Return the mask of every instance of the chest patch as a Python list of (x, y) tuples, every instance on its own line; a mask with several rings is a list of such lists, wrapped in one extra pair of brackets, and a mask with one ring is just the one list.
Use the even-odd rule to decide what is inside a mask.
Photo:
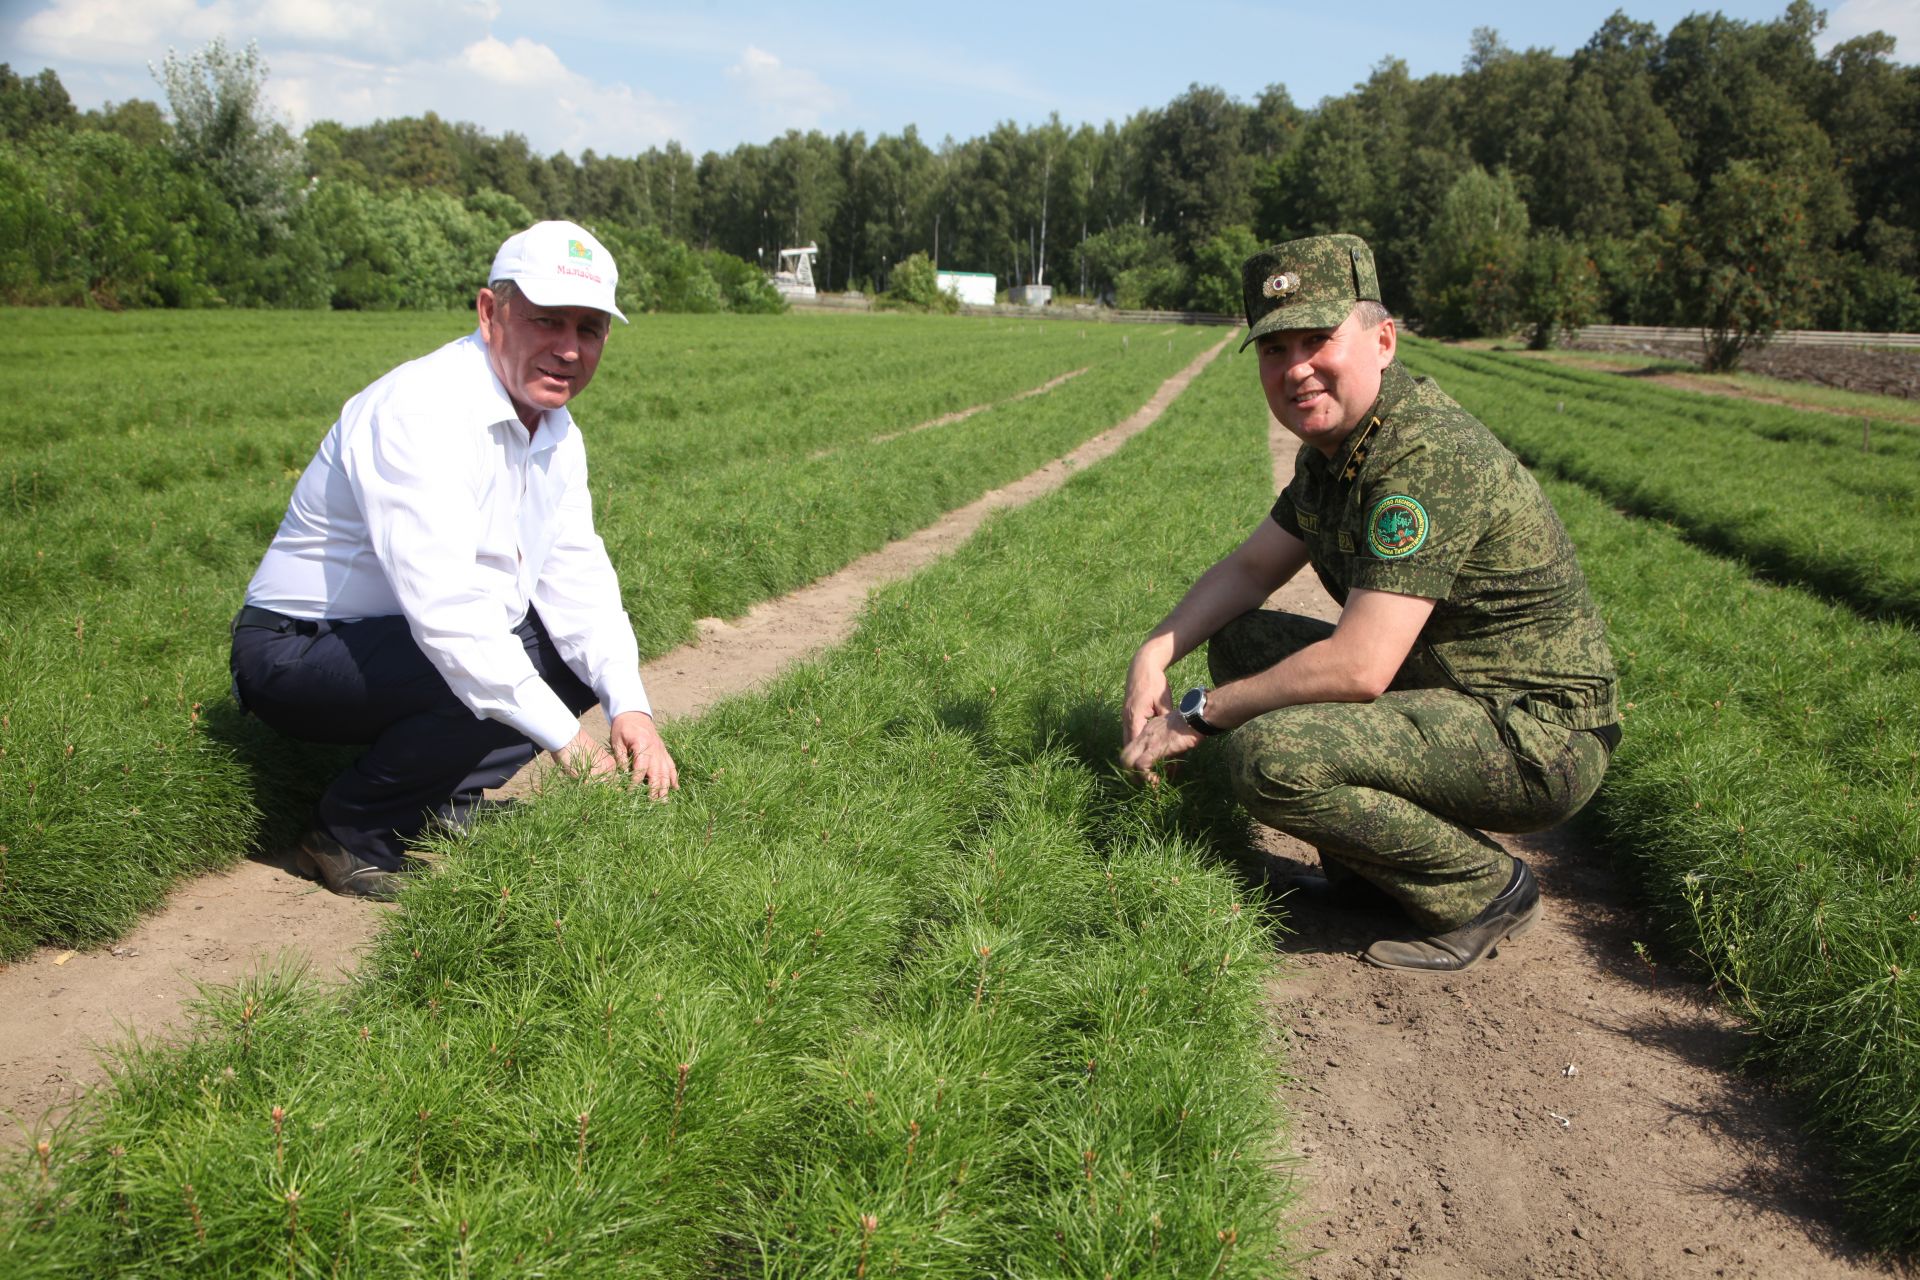
[(1296, 508), (1295, 515), (1297, 521), (1303, 532), (1312, 533), (1318, 533), (1320, 526), (1319, 518), (1317, 514), (1301, 511)]
[(1366, 524), (1368, 545), (1373, 554), (1380, 559), (1389, 560), (1404, 558), (1414, 553), (1425, 542), (1429, 529), (1429, 519), (1424, 507), (1416, 500), (1406, 495), (1392, 495), (1378, 501), (1370, 511)]

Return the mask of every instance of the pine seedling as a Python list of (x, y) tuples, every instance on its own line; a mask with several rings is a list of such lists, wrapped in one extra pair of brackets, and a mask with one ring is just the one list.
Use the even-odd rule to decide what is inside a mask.
[(300, 1269), (300, 1187), (287, 1187), (287, 1280), (294, 1280)]
[(877, 1229), (878, 1221), (876, 1215), (869, 1213), (861, 1215), (860, 1222), (862, 1233), (861, 1246), (856, 1276), (857, 1280), (866, 1277), (869, 1252), (873, 1235)]
[(182, 1183), (182, 1194), (196, 1240), (203, 1244), (206, 1239), (206, 1233), (195, 1189), (191, 1182)]
[(1223, 1275), (1229, 1263), (1238, 1240), (1237, 1228), (1226, 1228), (1215, 1233), (1222, 1249), (1211, 1275), (1214, 1279)]

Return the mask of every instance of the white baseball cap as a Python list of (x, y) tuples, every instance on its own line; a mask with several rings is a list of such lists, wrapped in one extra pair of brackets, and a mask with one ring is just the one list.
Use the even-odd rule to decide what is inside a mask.
[(542, 221), (508, 238), (500, 247), (488, 275), (488, 282), (508, 279), (535, 304), (555, 307), (586, 306), (627, 320), (614, 302), (618, 273), (611, 254), (587, 229), (568, 221)]

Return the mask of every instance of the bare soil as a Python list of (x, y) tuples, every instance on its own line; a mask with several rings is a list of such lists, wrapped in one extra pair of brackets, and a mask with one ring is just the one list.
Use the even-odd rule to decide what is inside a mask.
[[(1846, 390), (1920, 401), (1920, 349), (1821, 347), (1772, 344), (1744, 355), (1739, 370), (1787, 381), (1817, 384)], [(1578, 342), (1575, 349), (1612, 352), (1699, 364), (1703, 354), (1699, 344), (1687, 342)], [(1688, 389), (1703, 390), (1710, 388), (1689, 384)]]
[[(1356, 958), (1367, 943), (1399, 926), (1381, 917), (1297, 914), (1282, 945), (1284, 969), (1271, 988), (1272, 1018), (1287, 1044), (1287, 1097), (1305, 1214), (1299, 1268), (1314, 1280), (1372, 1277), (1821, 1277), (1905, 1275), (1846, 1242), (1816, 1153), (1797, 1134), (1790, 1104), (1732, 1069), (1743, 1033), (1696, 982), (1641, 963), (1632, 943), (1649, 935), (1641, 914), (1582, 830), (1569, 827), (1508, 843), (1534, 866), (1549, 900), (1543, 923), (1472, 973), (1440, 978), (1370, 969)], [(66, 957), (49, 950), (0, 971), (0, 1106), (26, 1133), (104, 1073), (94, 1053), (129, 1031), (164, 1036), (200, 983), (226, 983), (284, 954), (329, 980), (344, 977), (388, 908), (333, 897), (291, 877), (275, 858), (263, 857), (186, 886), (117, 948)], [(706, 621), (700, 640), (650, 664), (644, 673), (671, 738), (671, 723), (845, 638), (869, 589), (915, 570), (961, 542), (990, 510), (1038, 497), (1151, 423), (1218, 346), (1169, 383), (1138, 413), (1067, 457), (821, 582), (732, 622)], [(1275, 598), (1280, 606), (1332, 617), (1333, 605), (1312, 581), (1300, 581)], [(1262, 847), (1279, 862), (1312, 863), (1312, 852), (1275, 834)], [(1293, 443), (1274, 426), (1276, 484), (1290, 475)]]

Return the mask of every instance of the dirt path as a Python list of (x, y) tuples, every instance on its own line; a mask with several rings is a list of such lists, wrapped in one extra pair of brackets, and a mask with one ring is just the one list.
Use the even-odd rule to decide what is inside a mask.
[[(1367, 944), (1402, 927), (1393, 917), (1298, 912), (1286, 943), (1287, 974), (1272, 989), (1275, 1023), (1286, 1031), (1294, 1143), (1308, 1218), (1301, 1245), (1317, 1252), (1302, 1267), (1311, 1280), (1591, 1277), (1845, 1277), (1898, 1275), (1837, 1236), (1835, 1204), (1786, 1102), (1731, 1069), (1742, 1047), (1740, 1029), (1699, 984), (1644, 965), (1632, 945), (1653, 937), (1600, 850), (1565, 828), (1501, 841), (1535, 868), (1548, 903), (1541, 925), (1475, 970), (1445, 979), (1377, 970), (1356, 960)], [(1274, 606), (1332, 619), (1338, 608), (1308, 574), (1275, 596)], [(1264, 833), (1266, 851), (1306, 868), (1318, 866), (1314, 851), (1278, 833)], [(1276, 489), (1290, 476), (1294, 442), (1274, 425)]]
[[(1837, 1277), (1899, 1274), (1856, 1252), (1832, 1229), (1837, 1217), (1814, 1160), (1780, 1099), (1728, 1069), (1740, 1048), (1740, 1030), (1697, 985), (1645, 967), (1632, 948), (1648, 928), (1608, 868), (1604, 853), (1562, 830), (1508, 844), (1534, 865), (1549, 899), (1543, 924), (1488, 965), (1449, 979), (1375, 971), (1354, 958), (1390, 922), (1361, 916), (1296, 916), (1272, 996), (1275, 1024), (1287, 1030), (1292, 1128), (1305, 1211), (1303, 1272), (1314, 1280), (1372, 1277)], [(300, 955), (321, 975), (344, 975), (386, 908), (335, 898), (260, 860), (188, 885), (116, 949), (58, 960), (50, 950), (0, 973), (0, 1109), (24, 1125), (102, 1075), (92, 1050), (127, 1026), (152, 1034), (175, 1022), (197, 983), (227, 983), (281, 952)], [(989, 512), (1039, 497), (1149, 425), (1219, 346), (1167, 383), (1142, 410), (1070, 455), (814, 585), (730, 623), (707, 619), (699, 641), (650, 663), (645, 674), (663, 718), (686, 717), (845, 637), (868, 590), (918, 569), (964, 540)], [(1279, 606), (1332, 617), (1333, 603), (1308, 579), (1277, 596)], [(1291, 474), (1292, 440), (1274, 427), (1276, 489)], [(1312, 852), (1278, 835), (1267, 846), (1272, 855), (1310, 864)]]
[[(329, 980), (345, 978), (389, 907), (341, 898), (293, 876), (279, 856), (261, 856), (180, 887), (163, 907), (112, 948), (80, 953), (45, 949), (0, 971), (0, 1149), (23, 1141), (81, 1090), (105, 1078), (97, 1052), (129, 1030), (152, 1036), (177, 1023), (200, 986), (229, 984), (266, 964), (293, 963)], [(1151, 424), (1226, 344), (1225, 338), (1164, 383), (1140, 410), (1063, 457), (787, 597), (758, 605), (736, 622), (704, 619), (698, 640), (644, 666), (643, 677), (661, 720), (696, 716), (719, 699), (752, 688), (793, 662), (840, 643), (849, 635), (868, 591), (913, 573), (961, 544), (993, 511), (1024, 504), (1058, 487), (1073, 473), (1106, 457)], [(537, 786), (544, 755), (502, 791), (519, 795)], [(1014, 398), (1025, 398), (1067, 381), (1077, 370)], [(604, 736), (605, 717), (596, 709), (586, 721)]]

